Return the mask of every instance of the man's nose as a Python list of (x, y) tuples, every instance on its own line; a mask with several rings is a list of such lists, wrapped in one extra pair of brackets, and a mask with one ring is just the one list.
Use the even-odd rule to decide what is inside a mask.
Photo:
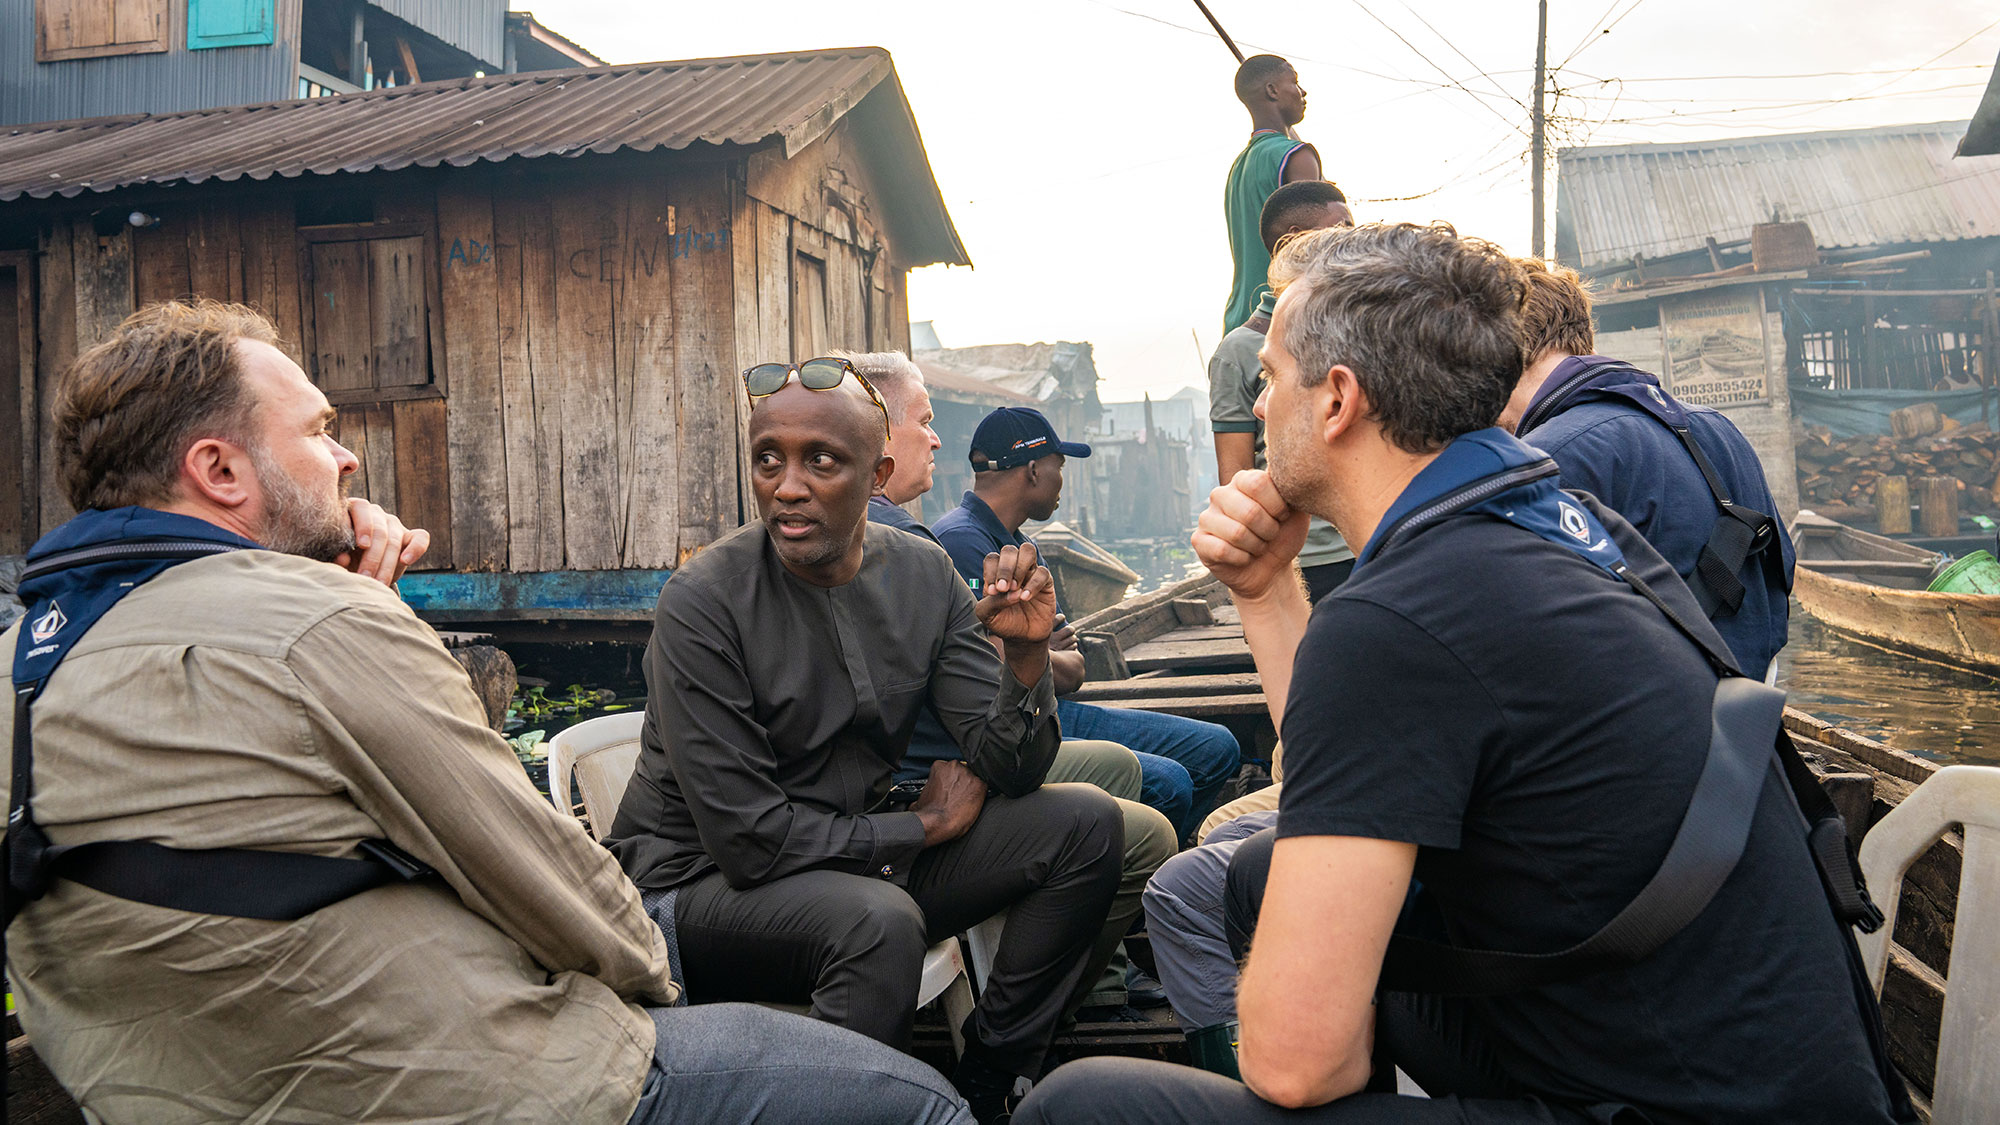
[(1253, 406), (1253, 413), (1259, 421), (1267, 421), (1267, 406), (1270, 394), (1270, 389), (1268, 383), (1260, 392)]
[(788, 465), (780, 474), (774, 496), (783, 501), (796, 502), (810, 498), (810, 491), (806, 484), (805, 474), (801, 466)]
[(338, 469), (341, 476), (352, 474), (358, 470), (359, 464), (357, 456), (336, 440), (329, 438), (333, 448)]

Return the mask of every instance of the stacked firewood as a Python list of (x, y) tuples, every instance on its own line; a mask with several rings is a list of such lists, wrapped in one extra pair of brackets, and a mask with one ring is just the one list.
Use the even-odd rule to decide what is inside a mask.
[(1947, 477), (1957, 481), (1960, 508), (1967, 513), (2000, 513), (2000, 435), (1985, 423), (1959, 424), (1946, 417), (1940, 430), (1924, 436), (1901, 438), (1889, 435), (1863, 435), (1841, 438), (1822, 426), (1807, 426), (1796, 445), (1800, 505), (1837, 519), (1874, 510), (1876, 486), (1883, 476), (1901, 476), (1912, 482), (1928, 477)]

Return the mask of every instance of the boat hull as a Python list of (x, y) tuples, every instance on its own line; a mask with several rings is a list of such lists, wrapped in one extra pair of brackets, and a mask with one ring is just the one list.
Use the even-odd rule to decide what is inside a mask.
[(1802, 607), (1835, 630), (1871, 643), (1935, 661), (2000, 675), (2000, 597), (1903, 590), (1840, 578), (1801, 565), (1795, 572), (1794, 593)]

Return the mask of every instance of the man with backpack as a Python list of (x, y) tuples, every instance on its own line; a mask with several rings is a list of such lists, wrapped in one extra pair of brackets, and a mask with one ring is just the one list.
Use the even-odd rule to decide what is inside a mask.
[[(1278, 826), (1245, 842), (1228, 872), (1231, 943), (1248, 957), (1238, 996), (1243, 1084), (1204, 1071), (1131, 1061), (1087, 1060), (1051, 1074), (1020, 1107), (1016, 1122), (1703, 1122), (1715, 1124), (1912, 1121), (1847, 924), (1870, 915), (1842, 841), (1820, 848), (1837, 817), (1809, 782), (1790, 784), (1778, 693), (1741, 676), (1688, 589), (1625, 520), (1590, 497), (1560, 490), (1550, 458), (1494, 426), (1519, 375), (1523, 271), (1497, 248), (1441, 226), (1394, 225), (1306, 234), (1281, 250), (1271, 272), (1280, 294), (1264, 354), (1270, 467), (1217, 490), (1195, 536), (1196, 553), (1231, 590), (1289, 753)], [(1362, 547), (1353, 576), (1310, 613), (1289, 568), (1315, 513)], [(1394, 1094), (1394, 1066), (1432, 1095), (1422, 1100)]]

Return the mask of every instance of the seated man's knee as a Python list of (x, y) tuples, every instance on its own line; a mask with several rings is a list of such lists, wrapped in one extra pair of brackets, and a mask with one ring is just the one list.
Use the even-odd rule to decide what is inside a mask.
[(1160, 812), (1135, 801), (1127, 800), (1118, 802), (1122, 816), (1128, 872), (1141, 872), (1150, 875), (1175, 856), (1178, 849), (1178, 835), (1172, 823)]
[(1124, 846), (1124, 814), (1117, 800), (1095, 786), (1069, 784), (1044, 787), (1030, 797), (1039, 801), (1051, 827), (1059, 829), (1076, 843), (1094, 852), (1104, 850), (1115, 858), (1121, 857)]
[(1251, 936), (1254, 932), (1269, 873), (1272, 851), (1276, 838), (1276, 829), (1264, 830), (1242, 841), (1231, 858), (1228, 871), (1225, 910), (1226, 925), (1233, 954), (1240, 959), (1247, 953)]
[(904, 889), (884, 881), (855, 879), (855, 892), (850, 900), (842, 903), (843, 924), (835, 930), (834, 944), (839, 953), (850, 955), (865, 954), (875, 957), (909, 962), (913, 975), (920, 966), (927, 946), (925, 917), (914, 900)]
[(1224, 898), (1229, 858), (1228, 849), (1195, 848), (1178, 854), (1165, 861), (1147, 884), (1142, 898), (1150, 923), (1156, 917), (1164, 918), (1190, 909), (1220, 911)]
[(1063, 780), (1084, 781), (1096, 786), (1115, 797), (1128, 800), (1140, 800), (1142, 791), (1142, 772), (1138, 756), (1120, 743), (1100, 740), (1075, 740), (1062, 743), (1062, 752), (1076, 756), (1075, 768)]

